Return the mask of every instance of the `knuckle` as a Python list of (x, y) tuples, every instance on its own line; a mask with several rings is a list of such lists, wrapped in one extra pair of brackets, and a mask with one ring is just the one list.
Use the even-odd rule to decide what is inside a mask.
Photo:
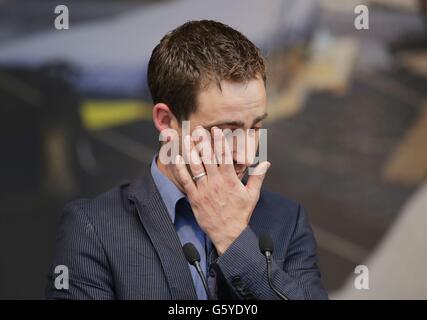
[(193, 182), (191, 182), (187, 179), (183, 181), (183, 185), (186, 190), (190, 190), (191, 186), (190, 182), (191, 183)]
[(216, 183), (213, 183), (211, 187), (213, 192), (217, 194), (218, 193), (220, 192), (221, 188), (221, 187), (218, 183), (214, 182)]
[(192, 205), (196, 208), (200, 208), (203, 201), (199, 195), (197, 194), (192, 197)]
[(226, 186), (228, 186), (230, 188), (234, 188), (236, 186), (236, 182), (234, 180), (230, 179), (226, 179)]

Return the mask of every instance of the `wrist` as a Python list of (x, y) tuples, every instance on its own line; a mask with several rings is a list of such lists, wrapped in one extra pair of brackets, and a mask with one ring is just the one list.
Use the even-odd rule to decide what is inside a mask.
[(226, 233), (222, 233), (216, 237), (211, 238), (212, 241), (216, 249), (219, 256), (221, 256), (231, 245), (240, 235), (245, 229), (248, 225), (241, 225), (243, 226), (236, 227), (232, 229)]

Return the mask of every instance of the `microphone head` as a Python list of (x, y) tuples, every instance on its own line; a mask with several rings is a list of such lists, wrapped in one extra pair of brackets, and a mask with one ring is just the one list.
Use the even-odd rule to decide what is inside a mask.
[(274, 248), (274, 246), (272, 238), (267, 234), (262, 234), (259, 238), (259, 248), (263, 255), (268, 251), (271, 253), (273, 252)]
[(193, 265), (197, 262), (200, 262), (200, 255), (196, 248), (191, 242), (187, 243), (183, 246), (183, 250), (185, 257), (190, 264)]

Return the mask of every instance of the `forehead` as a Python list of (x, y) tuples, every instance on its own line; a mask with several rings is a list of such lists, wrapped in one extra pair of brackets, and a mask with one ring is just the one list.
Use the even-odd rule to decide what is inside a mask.
[(214, 84), (199, 92), (197, 103), (197, 110), (193, 115), (201, 121), (215, 121), (223, 119), (226, 120), (239, 120), (245, 122), (251, 122), (254, 118), (263, 114), (266, 110), (267, 101), (265, 88), (263, 80), (259, 79), (253, 79), (246, 82), (221, 81), (221, 88)]

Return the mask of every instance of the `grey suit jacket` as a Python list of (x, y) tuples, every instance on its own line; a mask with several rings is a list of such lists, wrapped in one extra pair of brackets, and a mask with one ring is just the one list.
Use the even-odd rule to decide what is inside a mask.
[[(150, 173), (132, 183), (123, 185), (103, 194), (93, 200), (83, 199), (72, 202), (65, 207), (59, 226), (54, 261), (49, 272), (46, 293), (47, 299), (169, 299), (178, 300), (197, 299), (188, 263), (184, 257), (178, 236)], [(300, 205), (277, 194), (262, 190), (258, 203), (252, 215), (249, 225), (228, 249), (212, 263), (212, 271), (216, 276), (218, 295), (219, 299), (278, 299), (276, 295), (270, 288), (267, 281), (265, 257), (259, 252), (258, 235), (269, 232), (275, 244), (272, 274), (274, 284), (291, 299), (327, 299), (327, 294), (322, 286), (317, 265), (316, 244), (305, 213)], [(55, 268), (58, 264), (68, 268), (68, 290), (55, 284), (55, 278), (65, 273), (55, 273)]]

